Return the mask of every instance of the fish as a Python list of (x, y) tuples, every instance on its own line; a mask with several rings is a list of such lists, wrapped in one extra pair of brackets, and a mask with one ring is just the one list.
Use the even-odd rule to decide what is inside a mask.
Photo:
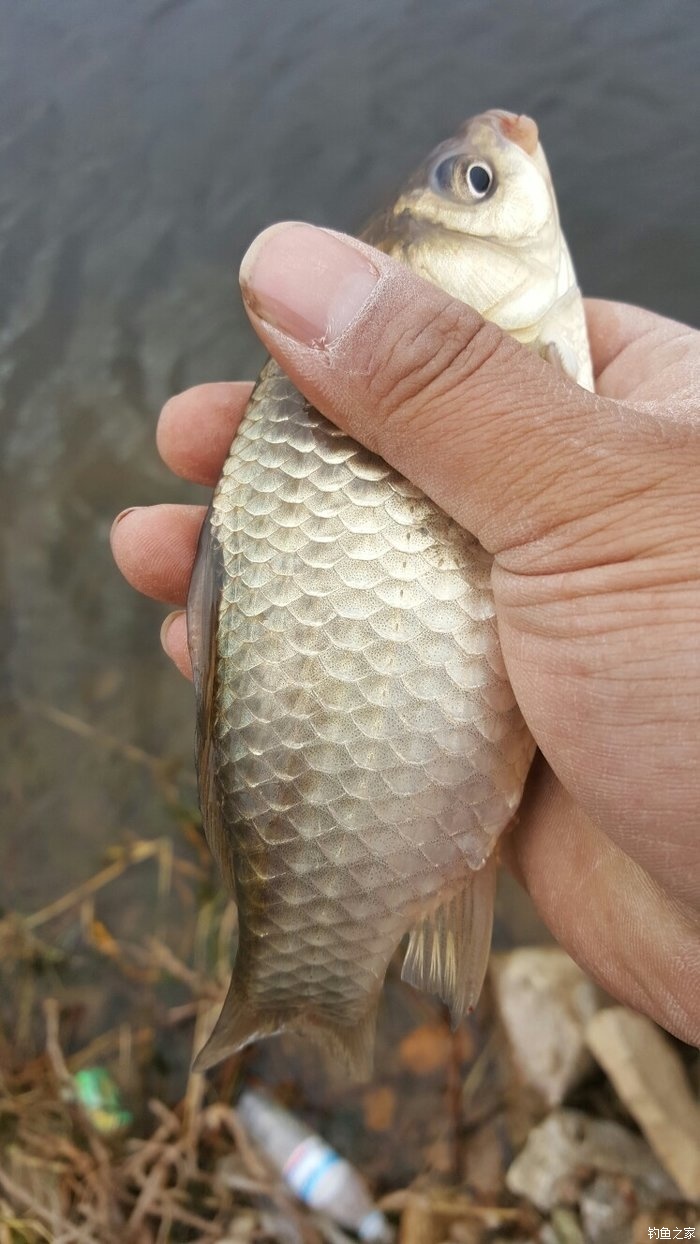
[[(446, 1002), (455, 1026), (477, 1004), (491, 943), (498, 840), (517, 812), (535, 747), (508, 680), (498, 639), (489, 553), (415, 486), (317, 412), (271, 359), (264, 365), (234, 440), (203, 526), (188, 598), (188, 630), (197, 705), (196, 759), (205, 836), (238, 909), (238, 945), (222, 1012), (194, 1066), (203, 1071), (258, 1039), (289, 1031), (323, 1049), (332, 1067), (360, 1080), (371, 1075), (377, 1011), (388, 963), (408, 933), (402, 978)], [(536, 122), (496, 108), (472, 118), (436, 148), (360, 236), (497, 324), (586, 388), (593, 385), (583, 306)]]

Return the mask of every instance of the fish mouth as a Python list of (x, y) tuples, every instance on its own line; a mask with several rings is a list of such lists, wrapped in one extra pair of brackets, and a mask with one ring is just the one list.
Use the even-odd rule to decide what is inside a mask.
[(528, 155), (533, 157), (536, 152), (539, 141), (539, 133), (537, 123), (527, 115), (494, 110), (490, 115), (494, 117), (496, 124), (505, 138), (519, 146)]
[(475, 126), (481, 124), (488, 124), (502, 138), (520, 147), (528, 156), (533, 157), (536, 153), (539, 142), (539, 131), (536, 121), (525, 114), (518, 114), (500, 109), (491, 109), (465, 123), (461, 130), (461, 134), (465, 135)]

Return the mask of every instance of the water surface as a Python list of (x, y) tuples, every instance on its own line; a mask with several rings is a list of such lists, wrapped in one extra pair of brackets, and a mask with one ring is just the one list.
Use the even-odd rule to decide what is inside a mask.
[(98, 864), (104, 847), (128, 831), (145, 837), (171, 831), (172, 818), (147, 767), (105, 744), (104, 734), (180, 763), (185, 787), (191, 779), (192, 692), (162, 657), (157, 636), (162, 609), (131, 594), (112, 566), (106, 541), (113, 514), (126, 505), (203, 496), (167, 474), (156, 456), (153, 434), (157, 410), (169, 394), (195, 382), (254, 375), (262, 357), (241, 310), (235, 276), (240, 256), (256, 231), (278, 218), (301, 218), (353, 231), (428, 149), (467, 115), (493, 105), (526, 111), (538, 118), (559, 192), (564, 221), (584, 288), (697, 322), (699, 185), (697, 175), (698, 62), (700, 47), (697, 0), (577, 0), (576, 6), (526, 0), (382, 0), (381, 4), (335, 0), (132, 0), (127, 4), (95, 4), (93, 0), (0, 0), (0, 373), (2, 457), (3, 741), (0, 775), (4, 802), (0, 902), (28, 910), (83, 878)]

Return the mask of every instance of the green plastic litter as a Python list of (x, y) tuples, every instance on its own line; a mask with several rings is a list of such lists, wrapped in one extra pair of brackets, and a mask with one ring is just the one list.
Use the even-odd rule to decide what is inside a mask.
[(76, 1099), (85, 1111), (97, 1130), (104, 1134), (113, 1133), (129, 1126), (133, 1121), (133, 1115), (123, 1107), (117, 1087), (110, 1074), (105, 1068), (96, 1067), (83, 1069), (75, 1074), (73, 1078)]

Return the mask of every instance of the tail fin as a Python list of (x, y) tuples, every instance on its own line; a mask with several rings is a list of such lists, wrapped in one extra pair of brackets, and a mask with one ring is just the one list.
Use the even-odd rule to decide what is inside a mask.
[(193, 1071), (204, 1072), (241, 1050), (254, 1041), (281, 1031), (285, 1024), (274, 1015), (266, 1016), (258, 1013), (248, 1001), (236, 982), (234, 973), (219, 1017), (207, 1041), (194, 1060)]
[(419, 989), (439, 995), (449, 1007), (454, 1028), (476, 1004), (482, 988), (490, 950), (497, 865), (493, 855), (481, 869), (471, 874), (463, 889), (449, 898), (412, 930), (402, 970), (402, 979)]
[(256, 1040), (284, 1032), (295, 1033), (308, 1038), (326, 1054), (333, 1070), (340, 1066), (353, 1081), (365, 1081), (372, 1074), (378, 997), (372, 998), (365, 1013), (360, 1019), (344, 1025), (336, 1020), (314, 1011), (294, 1011), (282, 1008), (266, 1012), (250, 1000), (237, 981), (234, 973), (221, 1013), (209, 1038), (195, 1060), (192, 1068), (198, 1072), (206, 1071)]

